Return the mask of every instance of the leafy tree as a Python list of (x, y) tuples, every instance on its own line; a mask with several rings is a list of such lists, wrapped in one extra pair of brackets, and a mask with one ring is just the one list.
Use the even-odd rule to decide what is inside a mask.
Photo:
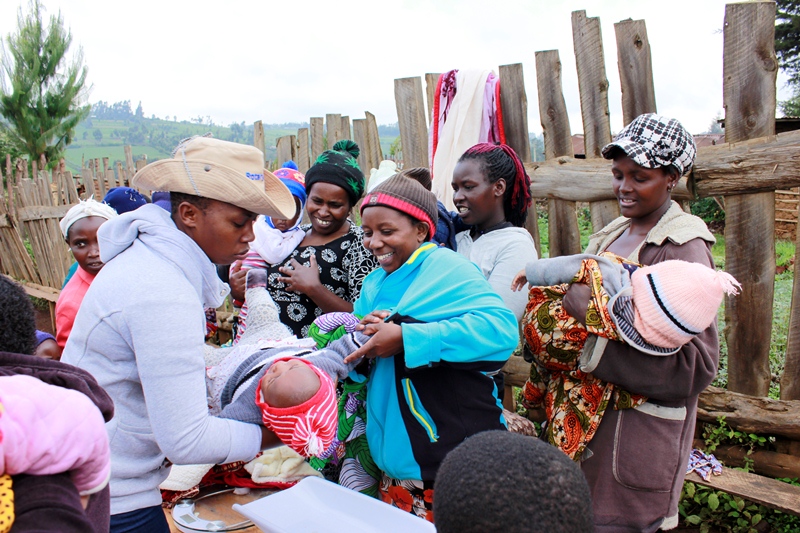
[(103, 137), (103, 134), (101, 130), (96, 128), (93, 132), (93, 135), (96, 141), (101, 141)]
[(83, 63), (81, 50), (71, 59), (66, 56), (72, 42), (71, 31), (65, 29), (61, 15), (51, 16), (47, 25), (43, 19), (44, 9), (39, 0), (31, 0), (28, 14), (20, 8), (18, 18), (18, 33), (7, 36), (0, 63), (0, 115), (7, 121), (9, 141), (21, 152), (36, 160), (43, 154), (48, 161), (55, 163), (72, 140), (76, 126), (90, 113), (90, 106), (83, 103), (88, 89), (86, 82), (87, 70)]

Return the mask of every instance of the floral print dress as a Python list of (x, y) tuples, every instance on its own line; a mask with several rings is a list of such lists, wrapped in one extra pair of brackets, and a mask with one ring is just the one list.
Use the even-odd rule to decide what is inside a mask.
[[(311, 254), (315, 255), (320, 274), (320, 281), (323, 286), (337, 296), (348, 302), (354, 302), (359, 296), (363, 278), (378, 266), (377, 261), (372, 253), (363, 246), (363, 230), (350, 221), (350, 229), (346, 234), (322, 246), (298, 246), (284, 261), (266, 267), (268, 278), (268, 289), (272, 298), (280, 309), (280, 321), (290, 329), (298, 338), (307, 336), (308, 330), (315, 318), (319, 317), (323, 312), (310, 297), (304, 294), (286, 290), (284, 283), (277, 279), (283, 275), (278, 271), (280, 267), (289, 266), (293, 258), (303, 267), (309, 267)], [(306, 225), (301, 228), (306, 232), (311, 226)]]

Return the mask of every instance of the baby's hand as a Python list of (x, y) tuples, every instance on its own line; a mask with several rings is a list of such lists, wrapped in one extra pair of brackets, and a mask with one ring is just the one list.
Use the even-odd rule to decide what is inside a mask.
[(522, 290), (525, 286), (527, 284), (527, 280), (526, 276), (525, 269), (518, 272), (512, 281), (511, 285), (511, 289), (516, 292)]

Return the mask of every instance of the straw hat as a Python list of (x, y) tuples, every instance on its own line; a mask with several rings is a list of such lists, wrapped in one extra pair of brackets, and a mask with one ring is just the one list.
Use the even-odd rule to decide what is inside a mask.
[(294, 200), (288, 189), (271, 173), (264, 169), (263, 154), (257, 148), (207, 137), (193, 137), (182, 142), (173, 152), (172, 158), (157, 161), (146, 166), (135, 174), (131, 184), (141, 189), (175, 192), (194, 195), (229, 203), (252, 212), (278, 218), (292, 219), (296, 209)]

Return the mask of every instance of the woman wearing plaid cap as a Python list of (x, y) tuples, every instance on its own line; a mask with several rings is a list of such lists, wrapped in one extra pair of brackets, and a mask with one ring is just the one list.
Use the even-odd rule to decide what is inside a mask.
[[(712, 324), (670, 357), (653, 357), (638, 351), (632, 346), (590, 335), (582, 356), (580, 369), (635, 395), (647, 398), (642, 404), (630, 403), (630, 408), (608, 409), (581, 459), (581, 466), (592, 491), (596, 530), (600, 532), (647, 532), (674, 528), (678, 523), (678, 503), (692, 442), (699, 393), (711, 383), (716, 374), (719, 352), (716, 324)], [(650, 265), (673, 259), (699, 263), (714, 268), (710, 248), (715, 240), (702, 220), (683, 211), (669, 196), (680, 177), (690, 170), (696, 151), (692, 137), (677, 120), (647, 113), (636, 118), (602, 151), (604, 158), (612, 160), (613, 187), (622, 215), (591, 237), (586, 253), (610, 252), (642, 265)], [(563, 306), (568, 313), (585, 325), (590, 291), (587, 285), (573, 284), (564, 297)]]

